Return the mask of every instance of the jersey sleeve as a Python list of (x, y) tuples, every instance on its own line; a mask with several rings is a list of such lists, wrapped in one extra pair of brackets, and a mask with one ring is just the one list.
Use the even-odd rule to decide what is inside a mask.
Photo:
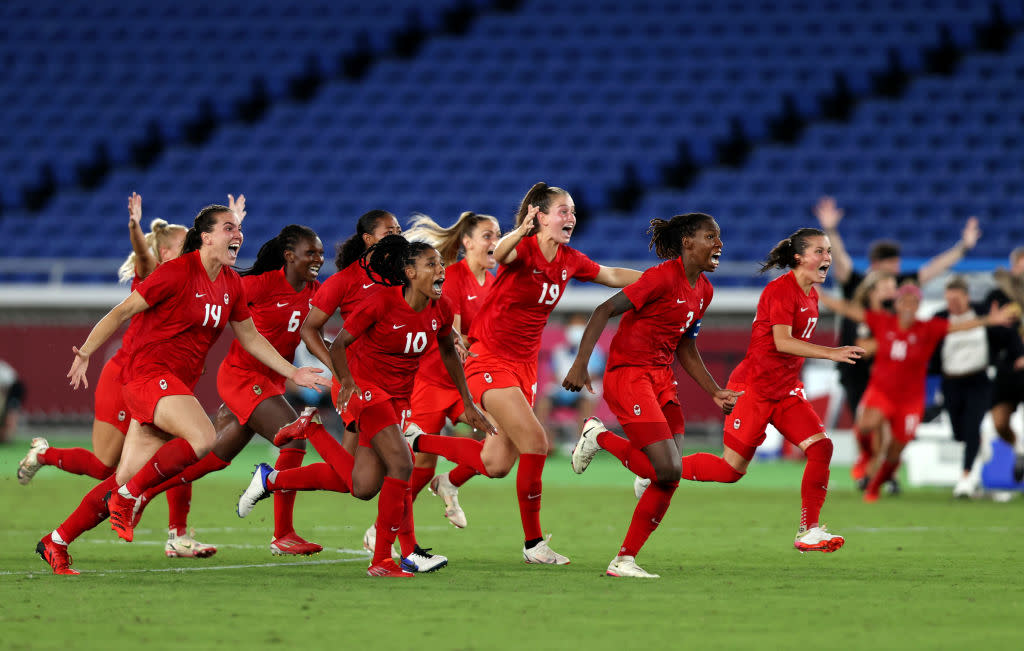
[(234, 273), (231, 284), (232, 292), (234, 296), (231, 302), (231, 311), (229, 317), (229, 321), (236, 322), (242, 322), (252, 317), (248, 305), (248, 300), (245, 287), (240, 276)]
[(944, 338), (948, 334), (949, 328), (949, 323), (948, 319), (941, 317), (934, 317), (928, 321), (929, 327), (929, 335), (933, 341), (937, 342)]
[(264, 283), (263, 279), (266, 274), (260, 274), (258, 275), (252, 275), (240, 276), (243, 288), (246, 295), (246, 304), (251, 306), (257, 302), (258, 298), (261, 294)]
[(385, 298), (385, 292), (379, 292), (363, 300), (358, 309), (354, 310), (345, 321), (344, 328), (354, 339), (358, 339), (363, 333), (379, 320), (382, 312), (382, 305)]
[(343, 272), (339, 271), (327, 279), (319, 288), (313, 297), (311, 305), (328, 315), (333, 315), (340, 305), (341, 299), (345, 292), (346, 285)]
[(443, 296), (438, 302), (440, 321), (437, 333), (437, 337), (445, 336), (453, 332), (453, 323), (455, 311), (455, 307), (454, 302)]
[(581, 252), (571, 248), (573, 255), (575, 268), (572, 274), (572, 278), (584, 281), (592, 281), (598, 274), (601, 268), (598, 264)]
[(660, 273), (660, 266), (655, 266), (644, 271), (638, 280), (622, 289), (622, 291), (632, 304), (634, 308), (638, 310), (648, 303), (665, 294), (666, 289), (664, 274)]
[(145, 301), (151, 307), (177, 294), (187, 282), (187, 267), (183, 264), (174, 264), (166, 263), (158, 266), (147, 278), (140, 282), (136, 289)]

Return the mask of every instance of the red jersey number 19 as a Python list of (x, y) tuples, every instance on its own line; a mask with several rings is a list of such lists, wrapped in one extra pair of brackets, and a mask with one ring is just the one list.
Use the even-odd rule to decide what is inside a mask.
[(542, 286), (542, 291), (539, 299), (538, 300), (538, 304), (552, 305), (557, 301), (560, 293), (560, 286), (553, 283), (550, 284), (545, 282)]

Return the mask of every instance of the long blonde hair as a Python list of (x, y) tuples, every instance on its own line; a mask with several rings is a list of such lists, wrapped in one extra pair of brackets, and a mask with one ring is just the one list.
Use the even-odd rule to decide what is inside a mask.
[(446, 228), (441, 226), (428, 216), (420, 214), (414, 217), (411, 227), (402, 234), (410, 241), (422, 240), (431, 244), (439, 253), (445, 265), (450, 265), (457, 261), (462, 250), (462, 238), (471, 235), (479, 224), (486, 220), (493, 221), (497, 226), (497, 219), (492, 216), (467, 211), (462, 213), (454, 224)]
[[(151, 222), (151, 231), (145, 235), (146, 244), (152, 252), (158, 264), (161, 260), (160, 249), (166, 246), (170, 238), (180, 233), (185, 233), (187, 229), (183, 225), (171, 224), (162, 219), (156, 219)], [(134, 250), (126, 259), (119, 269), (118, 274), (119, 282), (130, 282), (136, 274), (136, 254)]]

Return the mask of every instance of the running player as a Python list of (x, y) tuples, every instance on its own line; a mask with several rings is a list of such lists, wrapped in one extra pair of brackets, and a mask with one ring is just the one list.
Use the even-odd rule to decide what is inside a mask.
[(192, 391), (201, 374), (208, 350), (229, 322), (243, 347), (273, 370), (292, 379), (296, 384), (313, 388), (326, 384), (315, 368), (297, 369), (280, 356), (255, 328), (250, 317), (241, 280), (231, 268), (243, 239), (238, 218), (225, 206), (213, 205), (200, 210), (186, 236), (182, 256), (161, 266), (126, 299), (98, 322), (81, 348), (73, 347), (75, 357), (68, 375), (72, 387), (88, 386), (85, 376), (91, 354), (132, 316), (143, 313), (140, 330), (123, 373), (125, 399), (132, 418), (117, 472), (94, 488), (67, 521), (37, 544), (37, 551), (58, 574), (75, 574), (66, 548), (69, 542), (110, 515), (112, 528), (127, 542), (133, 539), (133, 517), (144, 491), (193, 464), (210, 451), (217, 433)]
[[(399, 235), (385, 237), (369, 249), (360, 264), (374, 282), (386, 286), (365, 300), (351, 316), (331, 347), (332, 367), (337, 371), (336, 380), (340, 387), (335, 397), (349, 422), (355, 422), (360, 437), (349, 484), (355, 497), (368, 500), (379, 494), (374, 554), (367, 575), (385, 577), (411, 577), (413, 571), (437, 570), (447, 562), (410, 540), (411, 549), (402, 541), (403, 568), (392, 560), (391, 547), (400, 530), (412, 531), (412, 499), (408, 482), (414, 461), (401, 433), (408, 415), (415, 373), (431, 339), (436, 339), (443, 360), (461, 395), (468, 424), (489, 433), (494, 430), (472, 402), (454, 342), (452, 326), (453, 310), (449, 300), (441, 296), (446, 274), (439, 253), (423, 241), (410, 243)], [(260, 499), (267, 490), (268, 467), (260, 468), (239, 504)], [(413, 556), (431, 564), (429, 568), (407, 567), (406, 558)], [(335, 469), (344, 481), (346, 469)]]
[(673, 356), (727, 415), (732, 411), (739, 393), (721, 388), (705, 367), (695, 343), (703, 316), (711, 302), (713, 289), (705, 274), (716, 270), (723, 246), (718, 225), (712, 217), (699, 212), (650, 221), (651, 246), (665, 262), (645, 271), (641, 278), (596, 308), (584, 332), (576, 359), (561, 386), (576, 393), (584, 387), (593, 392), (588, 366), (591, 353), (609, 319), (624, 314), (610, 347), (610, 356), (604, 378), (605, 400), (624, 429), (628, 438), (619, 437), (607, 430), (598, 418), (588, 418), (571, 456), (574, 472), (582, 473), (600, 449), (607, 449), (628, 469), (652, 481), (637, 505), (624, 541), (605, 573), (615, 577), (659, 578), (636, 565), (635, 557), (661, 521), (679, 484), (681, 451), (684, 423), (672, 363)]
[(522, 552), (525, 563), (568, 564), (570, 559), (552, 550), (543, 536), (539, 516), (542, 491), (542, 473), (548, 450), (548, 437), (532, 410), (537, 380), (536, 369), (543, 328), (571, 278), (622, 288), (641, 277), (639, 271), (601, 266), (568, 245), (576, 223), (575, 204), (566, 190), (541, 183), (535, 184), (525, 195), (517, 214), (516, 229), (502, 238), (493, 252), (497, 262), (505, 266), (499, 274), (491, 292), (470, 330), (471, 355), (466, 362), (466, 375), (474, 397), (496, 423), (499, 432), (482, 443), (471, 439), (425, 435), (414, 429), (407, 433), (415, 451), (439, 454), (458, 464), (466, 464), (487, 477), (504, 477), (520, 457), (516, 486), (525, 540)]
[[(217, 440), (211, 452), (181, 473), (146, 491), (143, 497), (143, 506), (166, 488), (194, 481), (209, 473), (226, 468), (257, 432), (272, 443), (280, 428), (297, 420), (297, 415), (285, 398), (284, 378), (253, 357), (235, 340), (220, 367), (217, 379), (219, 393), (223, 401), (216, 418)], [(291, 224), (262, 246), (252, 267), (240, 273), (253, 321), (257, 329), (285, 359), (293, 359), (300, 337), (298, 329), (310, 308), (312, 298), (321, 284), (316, 279), (324, 260), (324, 251), (319, 236), (309, 227)], [(304, 540), (295, 533), (293, 523), (294, 491), (284, 490), (275, 493), (274, 515), (275, 529), (270, 548), (273, 555), (306, 555), (321, 552), (322, 546)], [(287, 470), (300, 467), (305, 453), (305, 440), (296, 439), (282, 446), (274, 469)]]
[[(863, 498), (866, 503), (878, 501), (881, 485), (890, 479), (898, 466), (903, 448), (913, 439), (924, 412), (926, 379), (929, 361), (935, 349), (947, 334), (985, 326), (1006, 326), (1015, 320), (1015, 310), (1011, 307), (995, 309), (985, 316), (951, 322), (941, 316), (919, 321), (916, 316), (923, 295), (915, 283), (905, 283), (897, 290), (894, 315), (888, 311), (866, 310), (856, 304), (829, 298), (822, 302), (854, 321), (866, 323), (878, 344), (870, 379), (862, 400), (857, 425), (861, 432), (871, 433), (872, 438), (883, 441)], [(891, 433), (891, 440), (881, 439), (885, 423)]]
[(702, 452), (682, 458), (682, 479), (732, 483), (742, 478), (757, 447), (764, 441), (767, 423), (774, 425), (786, 439), (804, 451), (807, 459), (801, 487), (802, 508), (799, 528), (794, 545), (800, 551), (836, 552), (844, 543), (844, 538), (828, 532), (819, 522), (819, 514), (826, 498), (830, 463), (833, 447), (822, 422), (805, 396), (800, 376), (804, 358), (818, 358), (853, 364), (865, 353), (857, 346), (828, 347), (810, 343), (818, 318), (818, 294), (813, 285), (825, 282), (831, 261), (830, 242), (822, 230), (802, 227), (773, 248), (761, 268), (762, 273), (775, 267), (791, 270), (766, 285), (759, 300), (749, 346), (745, 357), (731, 375), (727, 387), (742, 393), (724, 427), (724, 451), (721, 457)]
[[(442, 292), (451, 302), (455, 311), (453, 325), (456, 335), (456, 345), (463, 359), (469, 347), (467, 334), (476, 316), (494, 284), (495, 276), (489, 271), (495, 269), (494, 249), (500, 237), (500, 226), (494, 217), (465, 211), (451, 227), (443, 228), (428, 217), (420, 216), (406, 235), (407, 239), (429, 241), (438, 251), (446, 267), (445, 281)], [(436, 348), (432, 346), (417, 374), (410, 403), (411, 413), (410, 421), (429, 434), (440, 434), (447, 420), (454, 424), (460, 420), (464, 410), (462, 398), (446, 369)], [(477, 472), (472, 467), (462, 465), (435, 477), (437, 454), (416, 453), (410, 484), (413, 500), (428, 483), (432, 492), (442, 498), (445, 504), (444, 516), (457, 528), (465, 528), (467, 520), (458, 500), (458, 488)]]
[[(52, 465), (72, 474), (86, 475), (101, 481), (115, 472), (130, 422), (119, 379), (122, 367), (128, 358), (128, 350), (138, 331), (139, 320), (133, 320), (122, 338), (123, 344), (102, 369), (95, 391), (95, 417), (92, 430), (92, 451), (82, 448), (51, 448), (45, 438), (39, 437), (32, 439), (29, 452), (18, 466), (19, 483), (27, 484), (42, 465)], [(144, 233), (141, 226), (143, 197), (133, 192), (128, 201), (129, 215), (129, 235), (133, 251), (119, 269), (119, 280), (131, 283), (132, 291), (162, 263), (180, 256), (187, 228), (158, 219), (152, 221), (150, 234)], [(188, 531), (187, 522), (191, 498), (191, 486), (179, 486), (167, 493), (169, 526), (165, 554), (169, 557), (208, 557), (216, 553), (216, 547), (196, 541)], [(240, 195), (237, 204), (238, 211), (244, 216), (244, 195)], [(236, 202), (229, 194), (230, 206), (235, 212)]]

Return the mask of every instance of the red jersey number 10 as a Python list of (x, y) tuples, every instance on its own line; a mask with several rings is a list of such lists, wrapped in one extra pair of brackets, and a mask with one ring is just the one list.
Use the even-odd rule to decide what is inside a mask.
[(421, 331), (414, 334), (410, 332), (406, 334), (406, 342), (404, 352), (405, 354), (414, 353), (422, 353), (427, 344), (427, 338), (426, 333)]

